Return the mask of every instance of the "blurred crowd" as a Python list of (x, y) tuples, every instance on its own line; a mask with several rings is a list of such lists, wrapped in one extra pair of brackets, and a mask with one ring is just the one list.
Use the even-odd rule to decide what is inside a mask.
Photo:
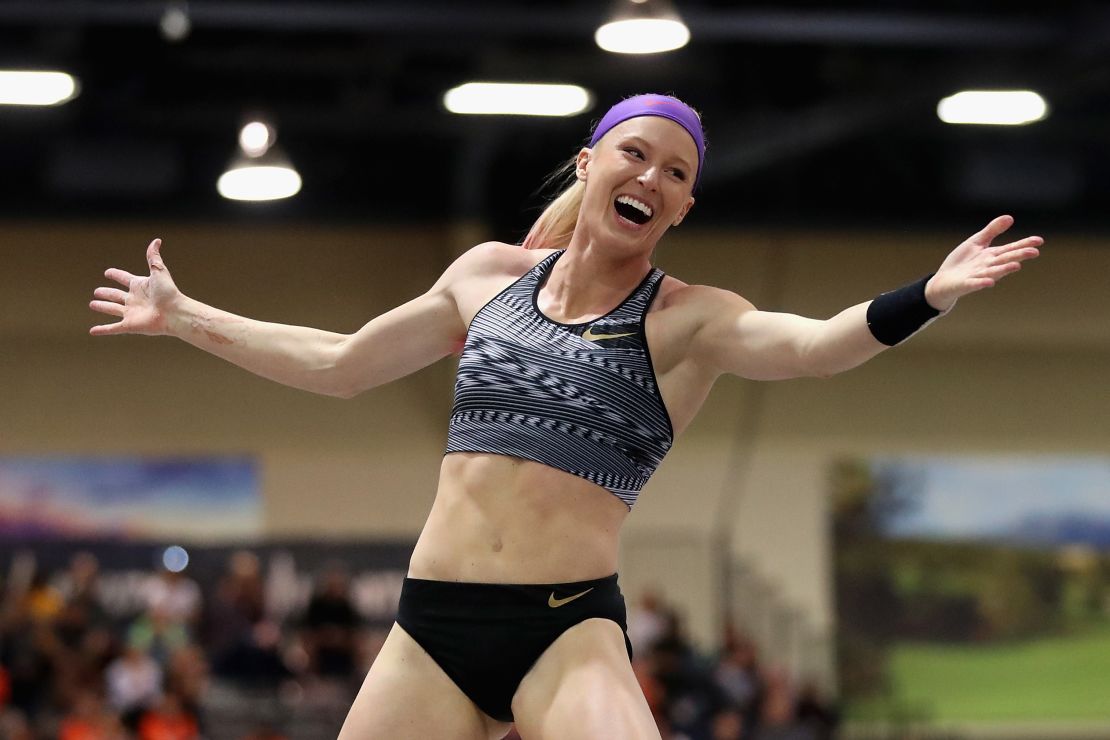
[(142, 609), (125, 620), (109, 615), (98, 588), (99, 565), (92, 555), (82, 552), (59, 574), (35, 573), (24, 586), (8, 583), (0, 609), (0, 739), (121, 740), (187, 740), (228, 736), (225, 725), (252, 725), (247, 731), (230, 735), (237, 740), (276, 740), (283, 737), (280, 714), (252, 717), (251, 706), (225, 721), (212, 710), (213, 689), (249, 697), (264, 695), (302, 702), (318, 697), (330, 698), (333, 715), (348, 704), (382, 637), (364, 629), (351, 602), (347, 575), (339, 564), (322, 573), (305, 610), (279, 625), (268, 614), (262, 568), (257, 556), (244, 550), (231, 555), (225, 573), (206, 595), (198, 584), (182, 572), (152, 572), (140, 584)]
[[(233, 553), (219, 582), (204, 590), (183, 572), (153, 571), (140, 582), (142, 609), (127, 618), (114, 617), (105, 608), (98, 586), (99, 566), (92, 554), (80, 553), (59, 573), (35, 572), (22, 584), (8, 582), (0, 602), (0, 738), (7, 740), (200, 740), (311, 740), (334, 737), (357, 688), (383, 641), (386, 629), (366, 626), (353, 606), (347, 572), (337, 563), (321, 572), (306, 606), (279, 623), (268, 613), (262, 567), (254, 553)], [(636, 655), (634, 667), (665, 740), (825, 740), (834, 736), (837, 716), (812, 687), (795, 687), (784, 672), (762, 668), (754, 644), (734, 629), (727, 630), (718, 656), (699, 655), (684, 634), (678, 612), (652, 593), (630, 606), (629, 631)], [(299, 709), (316, 706), (327, 719), (315, 725), (293, 725)]]
[(783, 670), (762, 665), (755, 643), (732, 624), (726, 625), (717, 654), (705, 656), (694, 649), (683, 629), (680, 611), (656, 594), (648, 592), (629, 607), (628, 630), (634, 653), (633, 665), (664, 740), (829, 740), (835, 736), (839, 718), (836, 710), (812, 681), (799, 685)]

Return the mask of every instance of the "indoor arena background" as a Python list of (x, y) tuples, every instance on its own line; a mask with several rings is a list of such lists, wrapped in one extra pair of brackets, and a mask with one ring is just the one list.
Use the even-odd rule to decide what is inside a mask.
[[(624, 6), (591, 0), (423, 2), (0, 1), (0, 69), (66, 71), (78, 80), (70, 100), (47, 108), (0, 104), (0, 738), (93, 738), (116, 717), (138, 737), (333, 738), (389, 623), (411, 548), (432, 502), (451, 402), (453, 360), (346, 401), (271, 384), (170, 338), (88, 336), (89, 326), (107, 321), (86, 306), (110, 265), (145, 274), (144, 247), (156, 236), (179, 288), (195, 299), (253, 318), (347, 332), (427, 289), (460, 252), (483, 240), (519, 241), (539, 211), (543, 178), (584, 144), (592, 121), (621, 96), (650, 91), (675, 93), (701, 111), (708, 141), (706, 170), (689, 219), (664, 237), (655, 260), (668, 274), (738, 292), (760, 308), (821, 318), (934, 271), (952, 247), (1002, 213), (1017, 219), (1008, 236), (1044, 235), (1043, 257), (996, 288), (970, 296), (920, 335), (855, 370), (830, 378), (761, 383), (724, 378), (642, 495), (623, 532), (620, 575), (637, 647), (637, 670), (666, 738), (1110, 738), (1110, 236), (1110, 8), (1099, 2), (674, 2), (691, 38), (678, 50), (633, 56), (599, 49), (593, 31)], [(564, 118), (451, 114), (442, 100), (447, 90), (471, 81), (576, 84), (589, 92), (588, 108)], [(221, 198), (216, 180), (238, 157), (240, 127), (255, 117), (268, 123), (281, 156), (303, 179), (299, 194), (265, 203)], [(1049, 105), (1043, 119), (1017, 126), (945, 124), (937, 102), (963, 90), (1033, 90)], [(975, 526), (1015, 505), (1009, 524)]]

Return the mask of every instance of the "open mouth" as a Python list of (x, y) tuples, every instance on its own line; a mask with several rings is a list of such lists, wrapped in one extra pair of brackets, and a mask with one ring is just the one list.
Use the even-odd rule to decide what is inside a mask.
[(640, 225), (646, 224), (652, 218), (653, 212), (652, 208), (647, 204), (635, 198), (626, 195), (622, 195), (617, 197), (613, 204), (619, 216), (635, 224)]

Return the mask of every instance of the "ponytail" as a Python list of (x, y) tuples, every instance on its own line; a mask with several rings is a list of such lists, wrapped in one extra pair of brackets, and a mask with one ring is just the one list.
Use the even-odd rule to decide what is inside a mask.
[(550, 175), (544, 183), (544, 188), (559, 184), (562, 188), (558, 196), (551, 200), (529, 231), (520, 245), (527, 249), (565, 248), (569, 243), (576, 226), (585, 190), (585, 183), (576, 177), (577, 159), (576, 155)]

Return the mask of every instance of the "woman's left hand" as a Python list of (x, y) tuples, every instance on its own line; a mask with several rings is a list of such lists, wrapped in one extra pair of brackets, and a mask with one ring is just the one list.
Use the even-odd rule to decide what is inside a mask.
[(942, 312), (950, 309), (960, 297), (995, 285), (1002, 277), (1020, 269), (1023, 261), (1037, 257), (1044, 240), (1039, 236), (1032, 236), (1000, 246), (991, 246), (991, 242), (1011, 227), (1015, 220), (1007, 214), (994, 219), (981, 231), (967, 239), (949, 254), (935, 274), (926, 285), (925, 296), (928, 303)]

